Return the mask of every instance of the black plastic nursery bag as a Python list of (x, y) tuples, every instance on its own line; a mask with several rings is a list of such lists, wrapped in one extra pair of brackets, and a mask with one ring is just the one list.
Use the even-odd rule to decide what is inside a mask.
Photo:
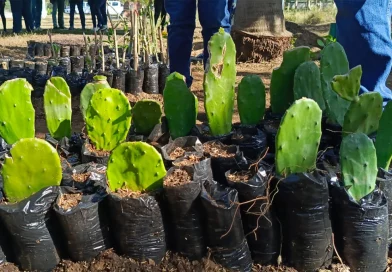
[(118, 69), (120, 70), (114, 70), (113, 73), (113, 79), (112, 88), (114, 88), (123, 91), (121, 92), (125, 92), (126, 73), (125, 71)]
[[(76, 166), (72, 168), (67, 167), (66, 171), (63, 171), (63, 175), (61, 183), (62, 186), (72, 187), (81, 190), (85, 192), (92, 193), (101, 188), (107, 188), (106, 179), (106, 166), (100, 164), (92, 163), (85, 164), (81, 164)], [(81, 177), (85, 177), (85, 180), (80, 180)]]
[(231, 136), (231, 144), (239, 146), (240, 151), (243, 152), (246, 159), (257, 160), (261, 158), (267, 147), (267, 138), (266, 134), (256, 127), (239, 125), (233, 127), (233, 133)]
[[(198, 155), (203, 155), (203, 146), (202, 144), (196, 136), (187, 136), (185, 137), (180, 137), (176, 139), (171, 141), (166, 145), (161, 148), (161, 153), (165, 163), (165, 166), (169, 168), (171, 167), (172, 162), (181, 157), (190, 152), (193, 153), (200, 154)], [(177, 150), (181, 149), (186, 152), (185, 153), (181, 155), (180, 153), (173, 154), (176, 150), (177, 148)]]
[(389, 230), (389, 234), (388, 243), (390, 247), (392, 243), (392, 173), (390, 172), (385, 171), (384, 169), (380, 168), (378, 174), (379, 177), (378, 182), (378, 186), (385, 196), (387, 200), (388, 204), (388, 214)]
[(162, 62), (159, 66), (159, 93), (163, 94), (164, 89), (166, 84), (166, 80), (167, 78), (170, 74), (170, 69), (168, 65), (163, 63)]
[(144, 81), (143, 88), (144, 92), (151, 94), (159, 94), (159, 67), (158, 63), (152, 63), (147, 66), (146, 66), (144, 74)]
[(88, 147), (89, 142), (87, 142), (83, 144), (81, 152), (81, 157), (82, 163), (87, 163), (92, 162), (104, 165), (107, 165), (109, 159), (109, 155), (100, 156), (93, 151), (90, 151)]
[(131, 68), (128, 72), (126, 76), (126, 90), (125, 88), (126, 93), (130, 93), (134, 95), (142, 94), (143, 90), (143, 85), (145, 73), (141, 66), (137, 71), (136, 71)]

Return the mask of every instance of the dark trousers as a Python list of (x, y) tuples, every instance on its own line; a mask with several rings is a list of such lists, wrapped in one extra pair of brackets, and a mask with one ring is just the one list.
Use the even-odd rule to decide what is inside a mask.
[(96, 4), (94, 5), (95, 7), (95, 13), (97, 17), (98, 22), (98, 26), (100, 26), (100, 27), (104, 25), (107, 26), (107, 19), (106, 4), (106, 0), (97, 0)]
[(1, 16), (4, 31), (6, 31), (6, 25), (5, 10), (5, 2), (4, 0), (0, 0), (0, 18)]
[[(53, 7), (52, 14), (53, 26), (56, 27), (64, 28), (64, 0), (53, 0), (52, 3)], [(57, 16), (58, 13), (58, 18)]]
[(166, 22), (166, 15), (167, 13), (164, 4), (164, 0), (154, 0), (154, 5), (155, 15), (154, 13), (155, 24), (157, 24), (159, 18), (161, 17), (161, 27), (163, 28)]
[(40, 28), (41, 24), (42, 10), (42, 0), (31, 0), (32, 6), (32, 16), (33, 24), (34, 28)]
[(73, 28), (74, 26), (74, 21), (75, 9), (76, 5), (78, 7), (81, 23), (83, 30), (85, 27), (85, 16), (83, 8), (83, 1), (70, 1), (70, 28)]
[(12, 14), (13, 16), (13, 32), (16, 33), (20, 33), (22, 29), (22, 16), (24, 19), (27, 32), (28, 31), (32, 31), (33, 27), (33, 24), (31, 10), (31, 0), (10, 0)]
[(88, 0), (88, 3), (90, 7), (91, 14), (93, 27), (96, 28), (97, 25), (96, 12), (95, 4), (94, 0), (90, 0), (89, 2)]

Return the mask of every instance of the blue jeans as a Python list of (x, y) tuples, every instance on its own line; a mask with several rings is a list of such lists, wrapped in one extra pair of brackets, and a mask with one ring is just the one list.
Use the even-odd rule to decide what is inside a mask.
[(104, 26), (103, 25), (107, 26), (107, 19), (106, 4), (106, 0), (95, 0), (97, 1), (94, 5), (95, 12), (97, 19), (99, 28), (100, 27)]
[(74, 22), (75, 8), (77, 5), (79, 13), (81, 21), (82, 28), (84, 29), (85, 27), (85, 16), (83, 8), (83, 1), (81, 0), (79, 1), (70, 1), (70, 28), (73, 28), (74, 26)]
[[(170, 62), (170, 72), (176, 72), (180, 73), (186, 77), (187, 86), (191, 86), (193, 79), (190, 72), (190, 59), (192, 48), (196, 17), (196, 0), (165, 0), (165, 8), (170, 17), (170, 24), (168, 27), (168, 39)], [(217, 32), (221, 26), (229, 33), (231, 29), (230, 18), (230, 10), (228, 0), (198, 0), (198, 6), (199, 18), (202, 28), (202, 32), (204, 48), (204, 64), (206, 64), (209, 56), (207, 48), (211, 36)]]
[[(53, 26), (56, 27), (64, 28), (64, 0), (53, 0), (52, 5), (53, 5), (52, 12), (52, 16)], [(57, 19), (57, 12), (58, 14), (58, 22)]]
[(31, 11), (31, 0), (10, 0), (11, 8), (13, 19), (13, 33), (20, 33), (22, 29), (22, 17), (24, 18), (26, 29), (29, 32), (33, 30), (33, 23)]
[(362, 64), (363, 74), (361, 84), (361, 92), (376, 91), (380, 93), (383, 97), (385, 102), (392, 99), (392, 93), (390, 89), (386, 87), (386, 81), (391, 71), (392, 65), (391, 15), (392, 0), (335, 0), (338, 11), (336, 20), (337, 32), (337, 41), (342, 44), (346, 52), (349, 62), (351, 68)]
[(42, 11), (42, 0), (31, 0), (32, 8), (32, 16), (33, 24), (34, 28), (40, 28), (41, 23)]

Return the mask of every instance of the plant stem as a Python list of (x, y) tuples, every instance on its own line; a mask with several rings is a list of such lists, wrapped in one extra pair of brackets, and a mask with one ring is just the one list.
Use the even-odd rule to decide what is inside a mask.
[(134, 18), (134, 39), (134, 44), (133, 48), (134, 52), (134, 69), (137, 73), (139, 66), (138, 68), (139, 53), (138, 48), (139, 50), (138, 41), (138, 12), (136, 8)]

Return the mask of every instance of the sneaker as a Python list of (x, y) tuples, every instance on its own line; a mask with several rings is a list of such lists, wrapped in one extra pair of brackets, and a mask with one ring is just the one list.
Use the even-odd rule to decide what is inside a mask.
[(41, 31), (43, 30), (39, 27), (38, 27), (33, 30), (35, 31)]
[(100, 27), (100, 30), (103, 31), (107, 30), (107, 25), (104, 25)]
[(64, 30), (67, 29), (63, 26), (60, 26), (59, 28), (60, 30)]
[(70, 27), (71, 28), (67, 29), (71, 31), (74, 30), (74, 27)]
[(96, 28), (93, 28), (91, 29), (95, 32), (97, 32), (101, 29), (98, 27), (94, 27)]

